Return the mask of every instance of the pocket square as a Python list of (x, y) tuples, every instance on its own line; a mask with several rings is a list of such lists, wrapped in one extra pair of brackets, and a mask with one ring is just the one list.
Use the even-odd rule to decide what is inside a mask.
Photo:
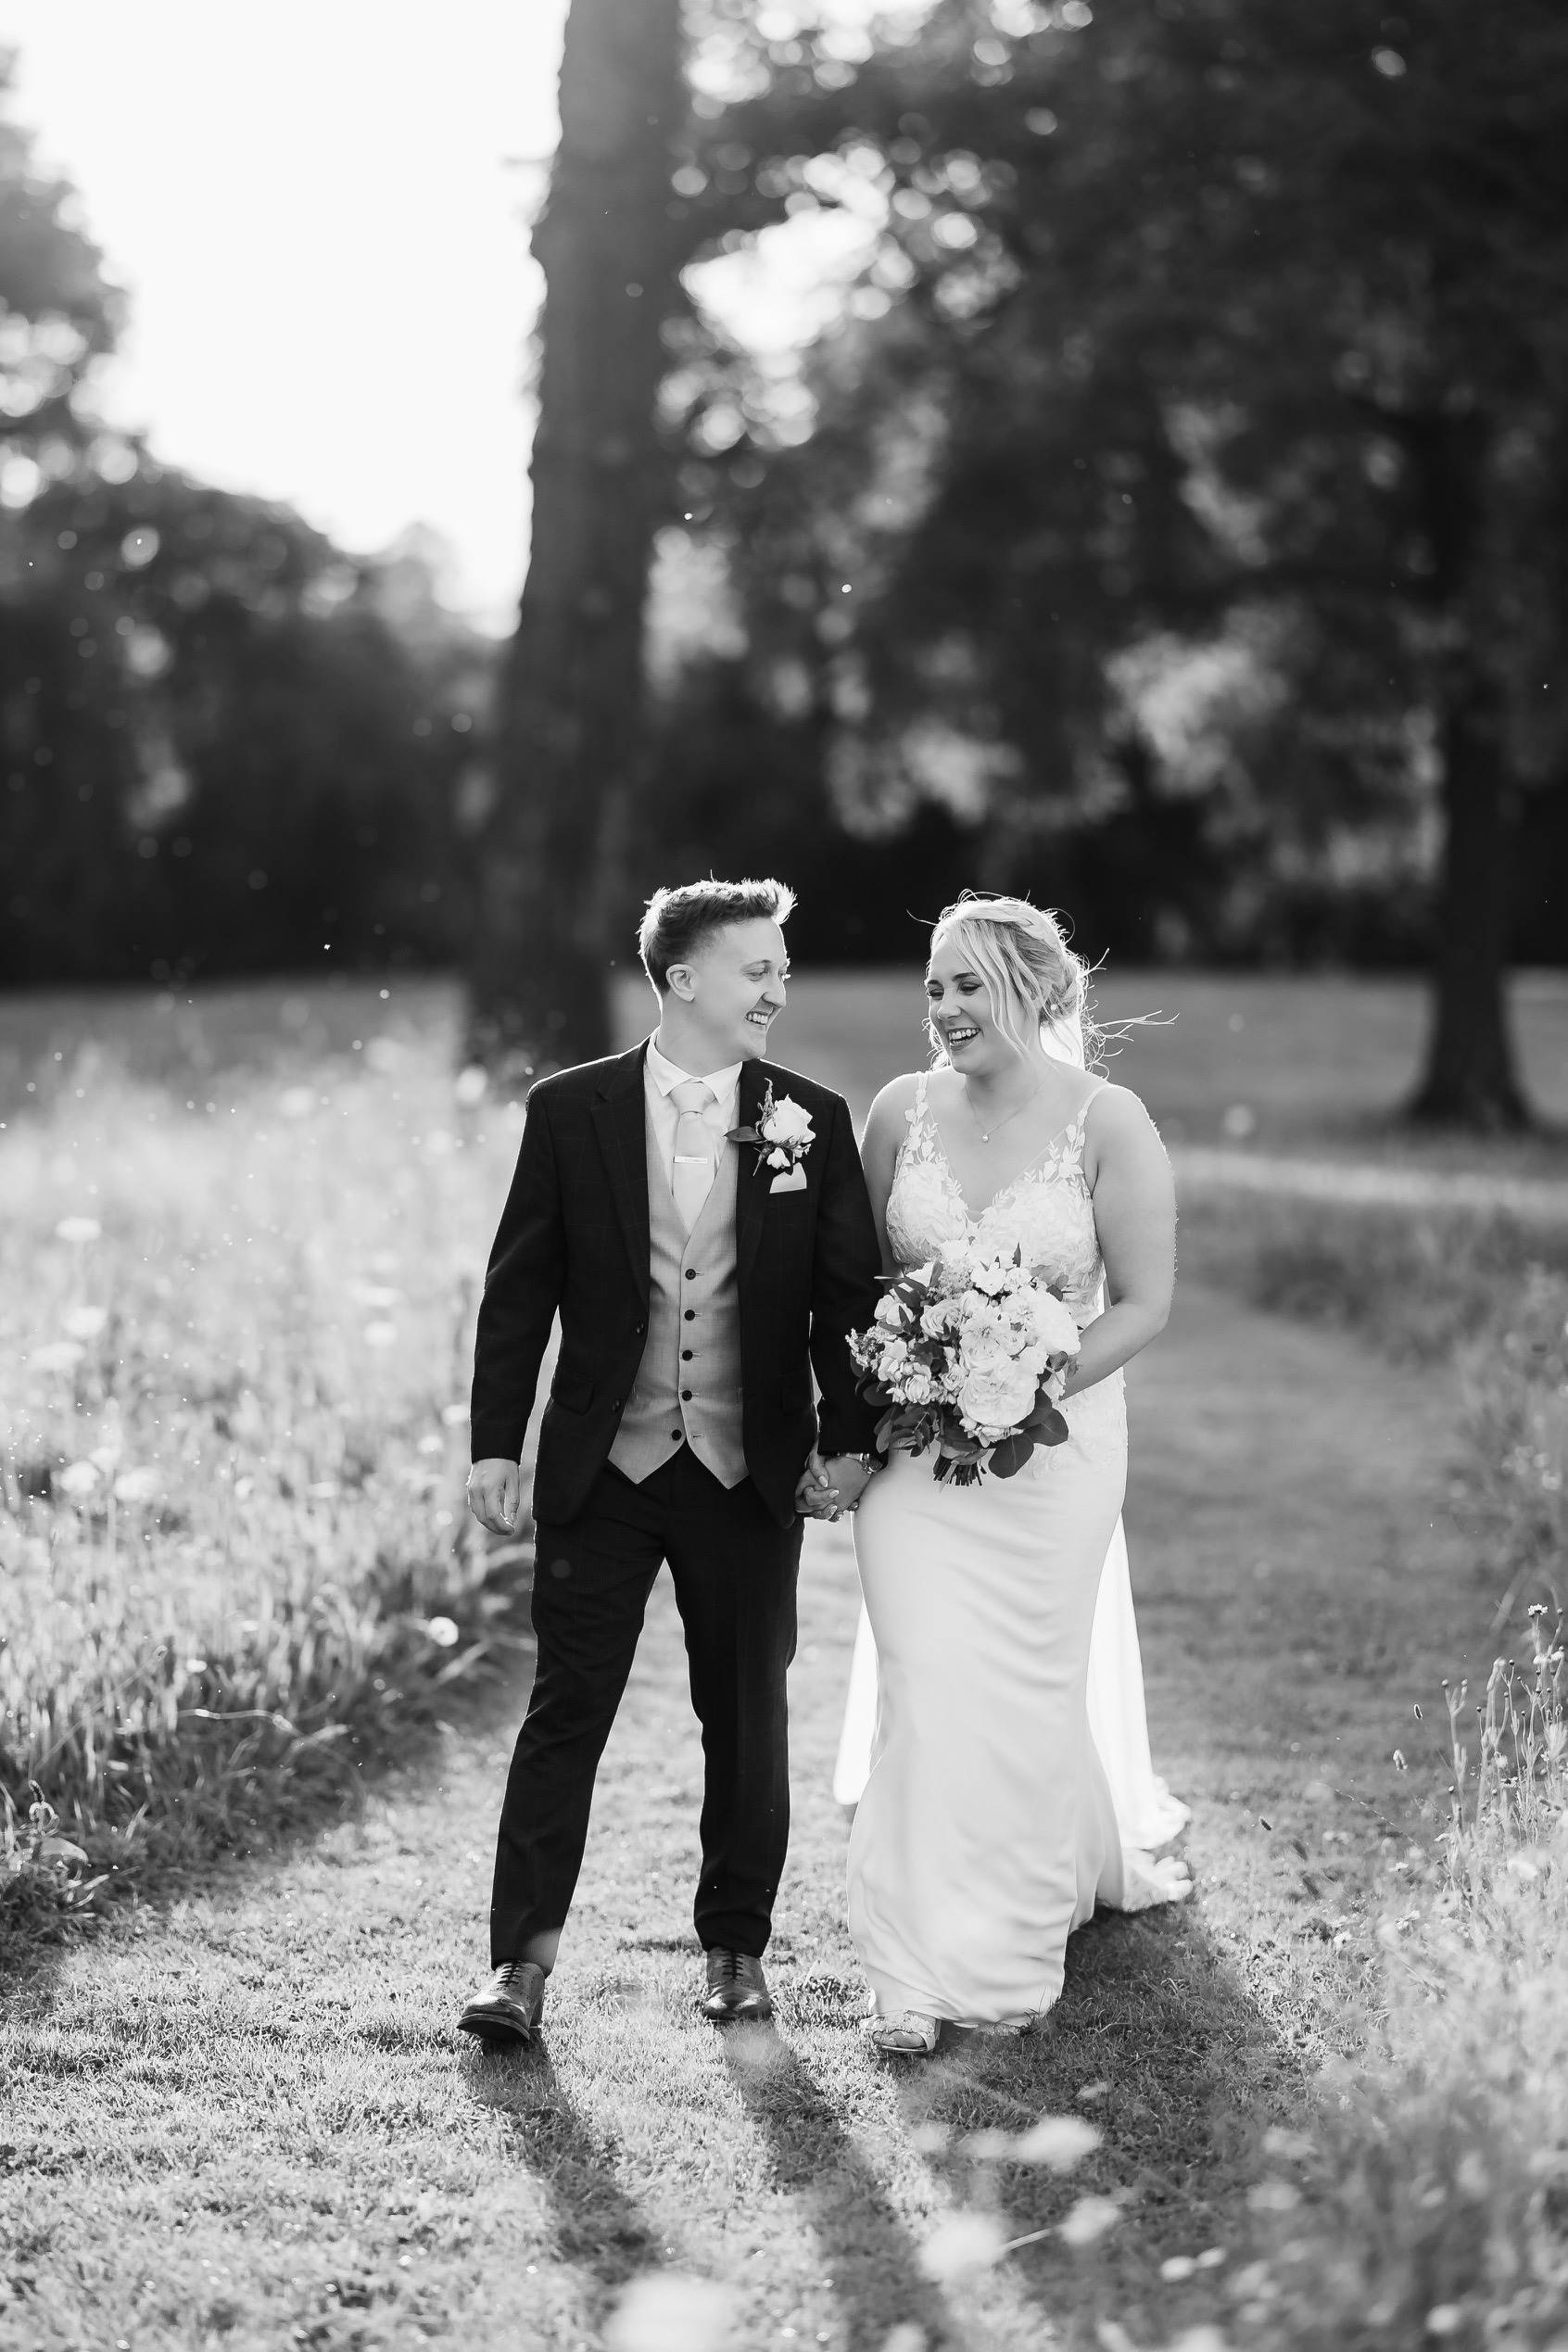
[(769, 1186), (771, 1194), (803, 1191), (807, 1189), (807, 1180), (803, 1166), (798, 1164), (790, 1170), (776, 1176)]

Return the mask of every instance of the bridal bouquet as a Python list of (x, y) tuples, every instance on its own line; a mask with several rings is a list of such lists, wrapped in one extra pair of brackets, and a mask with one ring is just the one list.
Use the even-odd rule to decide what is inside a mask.
[(1010, 1258), (971, 1252), (911, 1269), (890, 1283), (868, 1330), (850, 1335), (850, 1352), (861, 1371), (860, 1391), (884, 1412), (877, 1433), (878, 1450), (899, 1448), (918, 1455), (935, 1446), (937, 1480), (976, 1485), (987, 1468), (1001, 1478), (1017, 1474), (1038, 1445), (1059, 1445), (1069, 1434), (1053, 1392), (1056, 1377), (1080, 1350), (1080, 1331), (1060, 1295), (1025, 1266), (1017, 1248)]

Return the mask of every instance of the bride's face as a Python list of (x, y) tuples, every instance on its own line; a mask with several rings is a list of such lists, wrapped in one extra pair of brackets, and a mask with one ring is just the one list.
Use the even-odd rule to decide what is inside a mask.
[(967, 1077), (985, 1078), (1018, 1061), (1017, 1050), (996, 1027), (985, 981), (966, 961), (956, 942), (939, 945), (933, 952), (928, 969), (926, 985), (929, 1015), (955, 1069)]

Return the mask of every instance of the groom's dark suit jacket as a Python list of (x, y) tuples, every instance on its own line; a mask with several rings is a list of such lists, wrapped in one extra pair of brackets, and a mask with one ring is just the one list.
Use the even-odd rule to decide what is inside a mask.
[[(650, 1284), (650, 1229), (642, 1044), (629, 1053), (553, 1074), (532, 1088), (516, 1170), (493, 1247), (478, 1321), (472, 1408), (472, 1456), (518, 1460), (555, 1313), (562, 1317), (562, 1347), (539, 1436), (532, 1511), (541, 1524), (567, 1524), (579, 1512), (608, 1457), (646, 1342)], [(741, 1065), (738, 1124), (754, 1124), (767, 1081), (811, 1113), (816, 1137), (805, 1157), (806, 1191), (777, 1194), (753, 1145), (741, 1145), (736, 1211), (745, 1460), (763, 1504), (781, 1526), (794, 1519), (793, 1491), (814, 1441), (828, 1455), (869, 1449), (879, 1416), (858, 1395), (845, 1334), (869, 1322), (877, 1302), (880, 1251), (846, 1102), (824, 1086), (765, 1061)], [(813, 1403), (812, 1369), (821, 1391), (819, 1416)]]

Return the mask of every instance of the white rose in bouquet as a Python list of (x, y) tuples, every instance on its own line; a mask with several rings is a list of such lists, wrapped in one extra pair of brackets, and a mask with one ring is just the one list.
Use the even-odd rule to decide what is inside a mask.
[(904, 1311), (899, 1301), (891, 1292), (887, 1292), (880, 1297), (874, 1311), (874, 1321), (889, 1330), (897, 1330), (904, 1320)]
[(942, 1338), (955, 1327), (956, 1317), (956, 1301), (940, 1300), (927, 1306), (921, 1311), (919, 1327), (923, 1336), (929, 1338)]
[(1035, 1310), (1035, 1339), (1051, 1354), (1078, 1355), (1081, 1347), (1081, 1335), (1074, 1317), (1065, 1303), (1048, 1291), (1039, 1290), (1032, 1295)]
[(959, 1356), (966, 1372), (997, 1367), (1013, 1361), (1016, 1350), (1000, 1318), (976, 1316), (966, 1321), (959, 1340)]
[(1031, 1410), (1035, 1401), (1037, 1375), (1011, 1359), (1005, 1358), (994, 1363), (968, 1369), (955, 1400), (966, 1423), (975, 1430), (1005, 1431), (1019, 1425)]

